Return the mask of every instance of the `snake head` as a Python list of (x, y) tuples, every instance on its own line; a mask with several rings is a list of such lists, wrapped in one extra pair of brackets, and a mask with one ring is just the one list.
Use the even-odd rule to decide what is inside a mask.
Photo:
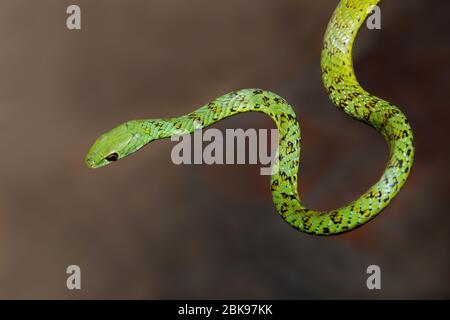
[(90, 168), (98, 168), (107, 165), (120, 159), (138, 150), (148, 142), (136, 129), (139, 125), (139, 120), (134, 120), (122, 124), (115, 128), (101, 135), (95, 142), (89, 150), (84, 160), (86, 165)]

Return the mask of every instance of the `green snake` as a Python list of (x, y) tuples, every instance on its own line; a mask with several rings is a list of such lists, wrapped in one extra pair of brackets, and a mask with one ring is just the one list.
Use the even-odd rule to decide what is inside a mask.
[(341, 208), (329, 211), (316, 211), (306, 208), (302, 203), (298, 194), (297, 185), (301, 141), (299, 125), (293, 108), (281, 97), (271, 92), (259, 89), (243, 89), (226, 94), (190, 113), (176, 118), (159, 119), (132, 120), (122, 124), (99, 137), (90, 149), (85, 158), (85, 163), (91, 168), (101, 167), (131, 154), (153, 141), (166, 138), (179, 134), (180, 130), (191, 133), (200, 127), (204, 128), (233, 115), (251, 111), (265, 113), (275, 122), (278, 130), (278, 160), (271, 176), (271, 191), (276, 210), (289, 225), (303, 232), (316, 235), (333, 235), (352, 230), (368, 222), (380, 213), (394, 198), (405, 183), (413, 163), (414, 151), (412, 130), (405, 116), (398, 107), (367, 92), (359, 85), (353, 69), (352, 52), (353, 43), (359, 29), (380, 0), (341, 0), (330, 21), (325, 34), (321, 62), (321, 67), (324, 86), (332, 103), (351, 117), (363, 122), (374, 128), (384, 136), (390, 148), (390, 159), (380, 179), (366, 192), (356, 200)]

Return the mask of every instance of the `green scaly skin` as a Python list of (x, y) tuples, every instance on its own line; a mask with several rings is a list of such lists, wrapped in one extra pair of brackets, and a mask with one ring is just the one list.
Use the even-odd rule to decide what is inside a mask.
[(131, 154), (152, 141), (167, 138), (177, 134), (181, 131), (192, 133), (195, 129), (204, 128), (233, 115), (251, 111), (262, 112), (274, 120), (279, 131), (279, 158), (271, 177), (271, 189), (276, 209), (286, 222), (300, 231), (316, 235), (333, 235), (349, 231), (370, 221), (386, 207), (398, 193), (408, 177), (413, 161), (414, 151), (412, 130), (406, 118), (398, 108), (387, 102), (370, 94), (359, 85), (354, 73), (352, 61), (352, 47), (356, 34), (368, 15), (379, 0), (342, 0), (335, 11), (326, 31), (321, 65), (324, 85), (333, 104), (350, 116), (373, 127), (384, 136), (390, 147), (390, 160), (380, 180), (358, 199), (341, 208), (325, 212), (313, 211), (303, 206), (297, 191), (297, 177), (300, 153), (300, 129), (293, 109), (284, 99), (273, 93), (259, 89), (246, 89), (232, 92), (212, 101), (193, 112), (177, 118), (165, 119), (134, 120), (124, 123), (99, 137), (89, 151), (85, 159), (86, 164), (92, 168), (98, 168)]

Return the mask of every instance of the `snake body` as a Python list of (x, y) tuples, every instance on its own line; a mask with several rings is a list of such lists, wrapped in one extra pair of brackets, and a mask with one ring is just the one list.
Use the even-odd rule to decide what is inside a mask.
[(382, 134), (390, 147), (390, 158), (386, 168), (381, 177), (370, 189), (354, 201), (341, 208), (329, 211), (316, 211), (306, 208), (302, 203), (298, 194), (297, 185), (301, 141), (300, 130), (293, 108), (281, 97), (271, 92), (259, 89), (245, 89), (232, 92), (213, 100), (195, 111), (177, 118), (161, 119), (132, 120), (122, 124), (99, 137), (89, 151), (85, 159), (86, 164), (92, 168), (101, 167), (133, 153), (151, 141), (170, 137), (182, 131), (191, 133), (198, 128), (198, 124), (204, 128), (233, 115), (253, 111), (266, 114), (275, 122), (278, 130), (278, 162), (271, 176), (271, 190), (276, 210), (289, 225), (303, 232), (316, 235), (333, 235), (351, 230), (366, 223), (375, 217), (392, 201), (404, 184), (410, 172), (414, 155), (413, 136), (411, 128), (406, 118), (399, 108), (367, 92), (359, 85), (353, 69), (352, 50), (354, 40), (359, 29), (374, 7), (381, 0), (341, 0), (330, 21), (325, 34), (321, 62), (321, 67), (324, 85), (333, 104), (350, 116), (371, 126)]

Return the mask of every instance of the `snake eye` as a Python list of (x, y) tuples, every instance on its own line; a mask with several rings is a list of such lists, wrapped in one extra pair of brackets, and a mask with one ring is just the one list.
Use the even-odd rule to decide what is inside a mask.
[(108, 161), (113, 162), (118, 160), (119, 155), (117, 153), (113, 153), (109, 155), (105, 158)]

